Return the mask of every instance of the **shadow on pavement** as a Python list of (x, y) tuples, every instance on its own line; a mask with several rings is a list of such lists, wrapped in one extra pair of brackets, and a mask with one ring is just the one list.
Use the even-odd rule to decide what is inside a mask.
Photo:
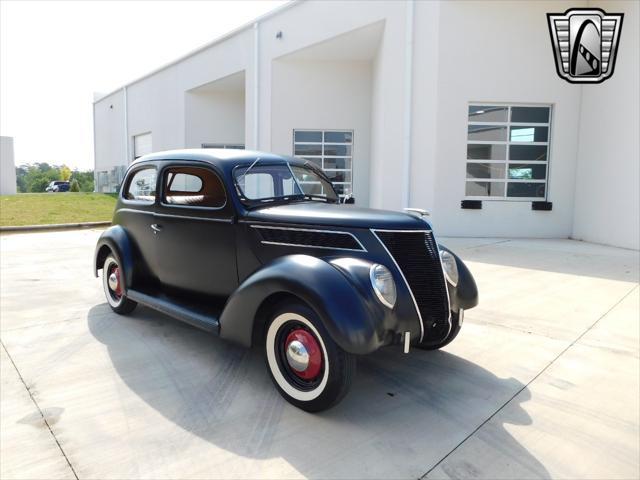
[[(234, 454), (253, 459), (282, 458), (303, 475), (309, 477), (418, 477), (427, 472), (523, 387), (517, 379), (501, 378), (471, 362), (443, 351), (427, 352), (413, 350), (409, 356), (391, 347), (359, 360), (356, 380), (349, 395), (334, 409), (315, 415), (300, 411), (284, 401), (273, 387), (260, 349), (246, 350), (140, 306), (130, 317), (112, 314), (106, 303), (93, 307), (88, 314), (88, 326), (92, 335), (106, 346), (116, 373), (139, 398), (179, 428)], [(501, 425), (486, 441), (510, 457), (525, 477), (550, 478), (544, 466), (514, 439)], [(470, 458), (459, 464), (448, 466), (442, 470), (452, 477), (487, 477), (476, 466), (487, 462)], [(521, 405), (504, 421), (517, 425), (528, 425), (532, 421)], [(260, 471), (249, 464), (241, 476), (260, 476)], [(176, 429), (164, 427), (167, 443)], [(155, 452), (146, 452), (145, 458), (136, 461), (152, 461)], [(519, 398), (529, 399), (528, 391), (524, 390)]]

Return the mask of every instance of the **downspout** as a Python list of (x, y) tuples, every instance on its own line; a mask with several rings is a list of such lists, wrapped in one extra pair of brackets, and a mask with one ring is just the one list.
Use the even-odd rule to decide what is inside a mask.
[(97, 139), (96, 134), (96, 105), (95, 101), (92, 107), (93, 127), (93, 142), (94, 164), (94, 193), (98, 193), (98, 185), (97, 161), (97, 147), (96, 143)]
[(129, 165), (131, 157), (130, 156), (130, 150), (128, 130), (128, 101), (127, 88), (125, 85), (123, 88), (124, 114), (124, 131), (125, 143), (126, 163), (127, 167)]
[(412, 113), (412, 91), (413, 59), (413, 35), (414, 13), (414, 0), (410, 0), (406, 3), (405, 44), (404, 95), (404, 119), (403, 123), (404, 127), (403, 138), (402, 181), (402, 207), (409, 207), (410, 197), (411, 175)]
[(259, 94), (259, 69), (260, 65), (259, 58), (259, 23), (257, 22), (253, 24), (254, 36), (254, 62), (253, 67), (254, 71), (253, 94), (254, 99), (253, 120), (253, 146), (255, 150), (259, 150), (259, 107), (260, 103)]

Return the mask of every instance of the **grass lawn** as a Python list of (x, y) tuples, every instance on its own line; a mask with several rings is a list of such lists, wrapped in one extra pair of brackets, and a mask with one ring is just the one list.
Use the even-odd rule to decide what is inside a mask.
[(116, 201), (116, 194), (84, 193), (66, 193), (39, 193), (27, 194), (21, 193), (14, 195), (0, 196), (0, 226), (11, 226), (57, 224), (102, 221), (111, 221)]

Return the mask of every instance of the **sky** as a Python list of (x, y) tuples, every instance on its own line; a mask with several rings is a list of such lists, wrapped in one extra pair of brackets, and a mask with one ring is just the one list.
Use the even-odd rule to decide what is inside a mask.
[(285, 3), (281, 1), (57, 1), (0, 0), (0, 135), (14, 137), (15, 165), (38, 162), (65, 165), (83, 170), (93, 169), (93, 134), (92, 105), (94, 92), (108, 93)]

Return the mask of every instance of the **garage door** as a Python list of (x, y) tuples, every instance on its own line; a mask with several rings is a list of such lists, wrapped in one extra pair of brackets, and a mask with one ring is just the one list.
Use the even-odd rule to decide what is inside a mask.
[(134, 160), (142, 156), (147, 154), (152, 153), (152, 136), (151, 132), (147, 133), (134, 136)]

